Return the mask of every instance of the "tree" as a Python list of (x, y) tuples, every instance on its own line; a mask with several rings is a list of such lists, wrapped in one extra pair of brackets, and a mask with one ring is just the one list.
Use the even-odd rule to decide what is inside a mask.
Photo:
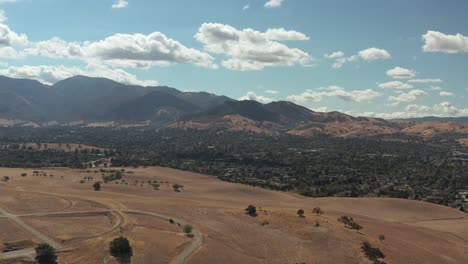
[(55, 250), (52, 246), (49, 245), (44, 243), (45, 244), (39, 244), (35, 249), (36, 253), (35, 262), (38, 264), (57, 264), (57, 258)]
[(4, 182), (8, 182), (10, 179), (10, 177), (8, 176), (4, 176), (3, 179)]
[(297, 215), (302, 218), (305, 217), (304, 214), (305, 213), (303, 209), (299, 209), (297, 212)]
[(96, 191), (100, 191), (101, 189), (101, 183), (99, 182), (95, 182), (93, 185), (94, 190)]
[(368, 258), (369, 260), (373, 261), (374, 264), (385, 264), (385, 262), (381, 260), (379, 260), (385, 258), (385, 256), (380, 250), (380, 249), (372, 247), (370, 243), (366, 241), (365, 243), (364, 241), (361, 247), (362, 250)]
[(190, 237), (194, 234), (192, 234), (193, 228), (192, 226), (187, 224), (187, 226), (186, 224), (183, 228), (184, 234), (185, 232), (187, 236)]
[(379, 235), (379, 241), (381, 242), (385, 240), (385, 236), (383, 235)]
[(318, 216), (322, 215), (323, 214), (325, 213), (322, 211), (320, 207), (315, 207), (312, 212), (316, 214)]
[(126, 237), (120, 237), (116, 238), (110, 242), (110, 247), (109, 247), (111, 255), (116, 258), (116, 259), (119, 263), (124, 264), (131, 263), (131, 258), (133, 255), (133, 251), (129, 241)]
[(362, 226), (355, 222), (353, 218), (348, 216), (342, 216), (338, 221), (343, 223), (347, 228), (358, 230), (362, 229)]
[(245, 210), (247, 214), (253, 217), (257, 216), (256, 207), (252, 205), (249, 205)]

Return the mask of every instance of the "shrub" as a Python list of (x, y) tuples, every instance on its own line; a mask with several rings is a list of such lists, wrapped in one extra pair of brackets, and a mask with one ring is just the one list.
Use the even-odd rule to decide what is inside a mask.
[(299, 209), (297, 212), (297, 215), (302, 218), (305, 217), (304, 214), (305, 213), (303, 209)]
[(57, 264), (57, 258), (55, 250), (53, 247), (47, 244), (39, 244), (35, 249), (36, 255), (35, 260), (37, 264)]
[(256, 217), (257, 216), (256, 207), (252, 205), (250, 205), (245, 209), (246, 213), (247, 214), (253, 217)]
[(185, 232), (187, 236), (190, 237), (194, 234), (192, 234), (193, 228), (191, 225), (185, 225), (183, 228), (184, 234)]
[(362, 226), (355, 222), (353, 218), (348, 216), (342, 216), (338, 221), (343, 223), (347, 228), (358, 230), (362, 229)]
[(385, 256), (380, 250), (380, 249), (372, 247), (370, 243), (366, 241), (365, 243), (364, 241), (361, 247), (361, 248), (365, 255), (367, 256), (369, 260), (373, 261), (374, 264), (385, 264), (385, 262), (381, 260), (379, 260), (385, 258)]
[(96, 191), (100, 191), (101, 189), (101, 183), (99, 182), (95, 182), (93, 185), (94, 190)]
[(126, 237), (118, 237), (111, 241), (109, 246), (110, 252), (111, 255), (116, 258), (116, 260), (120, 263), (130, 263), (131, 258), (133, 255), (133, 251), (129, 241)]
[(319, 207), (315, 207), (312, 211), (312, 213), (314, 213), (318, 216), (322, 215), (323, 214), (325, 213), (320, 209), (322, 208)]

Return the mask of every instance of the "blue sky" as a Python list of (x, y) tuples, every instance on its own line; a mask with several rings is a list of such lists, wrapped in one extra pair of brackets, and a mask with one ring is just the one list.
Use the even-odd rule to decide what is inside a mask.
[(468, 2), (462, 0), (444, 1), (416, 0), (408, 1), (358, 0), (354, 1), (340, 0), (205, 0), (201, 1), (179, 0), (164, 1), (148, 0), (0, 0), (0, 9), (4, 10), (0, 18), (0, 74), (20, 78), (32, 78), (48, 84), (78, 74), (106, 77), (129, 84), (166, 85), (188, 91), (206, 91), (238, 98), (268, 102), (272, 100), (289, 100), (318, 111), (340, 111), (355, 115), (375, 116), (389, 118), (435, 115), (440, 116), (468, 116), (468, 76), (465, 72), (468, 65)]

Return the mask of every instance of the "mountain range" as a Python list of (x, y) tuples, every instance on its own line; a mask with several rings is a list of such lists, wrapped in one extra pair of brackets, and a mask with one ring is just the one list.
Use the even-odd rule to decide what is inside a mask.
[(221, 130), (244, 131), (259, 133), (286, 133), (303, 136), (309, 136), (317, 134), (327, 134), (343, 137), (363, 137), (370, 136), (407, 134), (431, 137), (443, 133), (468, 134), (468, 117), (454, 118), (443, 118), (431, 117), (408, 120), (386, 120), (377, 118), (355, 117), (338, 112), (316, 112), (291, 102), (281, 101), (264, 104), (254, 101), (238, 101), (225, 96), (220, 96), (204, 92), (184, 92), (165, 86), (144, 87), (119, 83), (108, 79), (77, 76), (66, 79), (49, 86), (33, 80), (25, 79), (16, 79), (0, 76), (0, 125), (27, 125), (32, 126), (81, 124), (136, 124), (141, 123), (157, 127), (208, 129), (216, 128)]

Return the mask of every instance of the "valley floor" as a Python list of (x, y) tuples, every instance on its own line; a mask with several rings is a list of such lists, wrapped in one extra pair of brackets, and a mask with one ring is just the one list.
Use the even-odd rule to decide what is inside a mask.
[[(468, 263), (468, 215), (447, 207), (423, 202), (397, 199), (343, 198), (307, 198), (292, 193), (278, 192), (237, 184), (222, 182), (213, 177), (165, 168), (149, 167), (145, 168), (125, 168), (124, 181), (103, 183), (101, 191), (94, 191), (92, 186), (94, 182), (101, 180), (101, 173), (98, 169), (90, 171), (74, 170), (64, 168), (38, 169), (47, 176), (33, 176), (33, 170), (0, 168), (0, 177), (10, 176), (9, 182), (0, 181), (0, 252), (5, 249), (4, 243), (10, 243), (26, 250), (0, 255), (0, 263), (31, 263), (31, 249), (35, 244), (45, 241), (54, 244), (59, 251), (59, 263), (117, 263), (108, 253), (108, 243), (116, 236), (127, 236), (134, 249), (133, 263), (241, 263), (245, 264), (270, 263), (286, 264), (305, 263), (371, 263), (361, 251), (362, 242), (367, 241), (385, 253), (385, 263)], [(337, 219), (344, 215), (353, 217), (363, 228), (357, 231), (346, 228)], [(193, 237), (186, 237), (181, 228), (187, 222), (195, 228)], [(251, 217), (245, 214), (244, 209), (251, 204), (257, 207), (258, 217)], [(319, 206), (325, 213), (320, 216), (313, 215), (312, 209)], [(173, 184), (184, 185), (182, 192), (174, 192)], [(306, 216), (300, 219), (295, 212), (303, 208)], [(158, 191), (147, 181), (160, 183)], [(379, 240), (379, 235), (385, 235), (385, 240)], [(94, 178), (80, 183), (86, 177)], [(169, 224), (170, 217), (176, 224)]]

